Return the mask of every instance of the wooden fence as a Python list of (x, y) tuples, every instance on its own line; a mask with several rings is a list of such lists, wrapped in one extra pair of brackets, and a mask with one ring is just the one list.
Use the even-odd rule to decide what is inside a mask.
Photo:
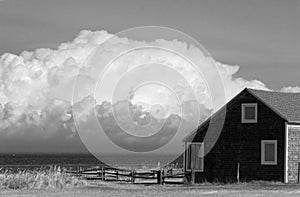
[(181, 184), (184, 182), (185, 176), (184, 172), (180, 169), (154, 170), (146, 170), (142, 169), (136, 170), (122, 169), (107, 167), (98, 167), (100, 168), (83, 169), (79, 168), (78, 170), (71, 171), (67, 171), (67, 173), (70, 173), (76, 176), (79, 176), (84, 179), (91, 180), (111, 181), (124, 182), (129, 182), (135, 184)]
[(184, 174), (183, 169), (179, 168), (153, 169), (129, 169), (115, 168), (106, 166), (102, 166), (98, 164), (82, 164), (70, 165), (66, 164), (62, 165), (55, 165), (47, 164), (45, 165), (0, 165), (0, 173), (11, 173), (21, 171), (33, 171), (54, 170), (60, 168), (62, 171), (87, 180), (91, 180), (110, 181), (127, 182), (135, 184), (182, 184), (185, 180), (186, 174)]

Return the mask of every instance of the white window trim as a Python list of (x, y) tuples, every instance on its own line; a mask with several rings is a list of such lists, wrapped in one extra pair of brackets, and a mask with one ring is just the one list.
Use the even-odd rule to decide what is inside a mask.
[[(242, 115), (241, 113), (242, 118), (240, 119), (242, 119), (242, 123), (257, 123), (258, 121), (257, 122), (258, 118), (258, 108), (257, 103), (242, 103), (242, 108), (241, 106), (242, 110), (241, 111)], [(249, 120), (250, 119), (245, 119), (245, 107), (255, 107), (255, 119)]]
[[(277, 165), (277, 140), (262, 140), (261, 143), (261, 165)], [(268, 143), (270, 144), (271, 143), (275, 145), (275, 161), (265, 161), (265, 144), (269, 144)]]
[[(202, 149), (203, 153), (203, 170), (196, 170), (196, 169), (193, 171), (198, 172), (204, 172), (204, 152), (205, 152), (204, 150), (204, 142), (187, 142), (186, 145), (187, 143), (186, 153), (188, 153), (188, 149), (190, 145), (195, 144), (202, 144), (201, 147), (203, 147)], [(187, 167), (190, 166), (186, 163), (185, 163), (186, 167), (186, 171), (190, 171), (192, 170)], [(187, 155), (186, 160), (185, 162), (188, 162), (189, 161), (188, 156), (190, 155)]]

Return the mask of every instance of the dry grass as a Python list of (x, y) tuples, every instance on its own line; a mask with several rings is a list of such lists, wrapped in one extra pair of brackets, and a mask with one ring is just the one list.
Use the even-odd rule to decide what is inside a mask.
[(86, 182), (63, 172), (60, 167), (54, 166), (47, 170), (35, 171), (18, 170), (20, 171), (14, 173), (6, 171), (0, 175), (0, 189), (53, 189), (72, 188), (86, 185)]
[(20, 171), (16, 173), (8, 172), (0, 175), (0, 196), (56, 196), (114, 196), (160, 196), (164, 197), (179, 196), (186, 196), (190, 197), (195, 196), (224, 196), (228, 197), (243, 196), (268, 196), (272, 197), (293, 196), (300, 196), (300, 185), (287, 185), (282, 183), (276, 182), (255, 181), (229, 184), (219, 183), (206, 183), (191, 185), (137, 185), (122, 183), (103, 182), (99, 181), (93, 182), (87, 182), (69, 174), (64, 173), (59, 167), (54, 167), (48, 170)]

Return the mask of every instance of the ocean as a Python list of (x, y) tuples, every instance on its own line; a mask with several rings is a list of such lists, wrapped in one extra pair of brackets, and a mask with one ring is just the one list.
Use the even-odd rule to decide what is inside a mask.
[[(46, 166), (56, 165), (65, 167), (92, 166), (99, 166), (103, 165), (103, 162), (99, 160), (91, 154), (0, 154), (0, 168), (6, 167), (15, 168), (36, 168)], [(175, 165), (179, 167), (182, 166), (182, 157), (178, 158), (174, 161), (175, 156), (171, 155), (165, 155), (145, 156), (141, 156), (137, 157), (132, 155), (107, 155), (102, 157), (104, 161), (110, 161), (108, 165), (116, 167), (129, 168), (142, 168), (140, 167), (149, 168), (158, 167), (170, 163), (171, 160), (174, 166)]]

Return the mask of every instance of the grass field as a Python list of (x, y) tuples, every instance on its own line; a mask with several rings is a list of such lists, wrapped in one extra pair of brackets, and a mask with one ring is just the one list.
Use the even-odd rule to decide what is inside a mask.
[(89, 183), (88, 185), (74, 188), (52, 189), (43, 189), (45, 190), (37, 189), (22, 189), (18, 190), (14, 189), (5, 189), (0, 191), (0, 196), (67, 196), (65, 197), (74, 196), (109, 196), (113, 197), (124, 196), (161, 196), (165, 197), (178, 196), (223, 196), (227, 197), (244, 196), (270, 196), (274, 197), (279, 196), (281, 197), (286, 196), (300, 196), (300, 185), (286, 185), (279, 183), (253, 182), (255, 183), (226, 184), (225, 185), (217, 184), (204, 184), (189, 186), (157, 185), (151, 185), (147, 186), (143, 185), (121, 184), (111, 183), (103, 183), (99, 182), (97, 183)]
[(192, 185), (148, 185), (124, 183), (105, 182), (97, 181), (94, 182), (83, 180), (65, 173), (58, 167), (54, 167), (48, 170), (36, 171), (20, 171), (16, 173), (11, 173), (7, 172), (0, 174), (0, 196), (64, 196), (68, 197), (73, 196), (109, 196), (113, 197), (124, 196), (161, 196), (165, 197), (178, 196), (223, 196), (227, 197), (244, 196), (268, 196), (272, 197), (295, 196), (300, 196), (300, 184), (288, 185), (276, 182), (266, 182), (260, 181), (244, 183), (223, 184), (219, 183), (207, 183)]
[(10, 172), (8, 169), (0, 174), (0, 190), (9, 189), (57, 189), (74, 188), (86, 185), (86, 181), (70, 175), (62, 171), (60, 167), (53, 166), (49, 169), (45, 170), (19, 170), (16, 172)]

